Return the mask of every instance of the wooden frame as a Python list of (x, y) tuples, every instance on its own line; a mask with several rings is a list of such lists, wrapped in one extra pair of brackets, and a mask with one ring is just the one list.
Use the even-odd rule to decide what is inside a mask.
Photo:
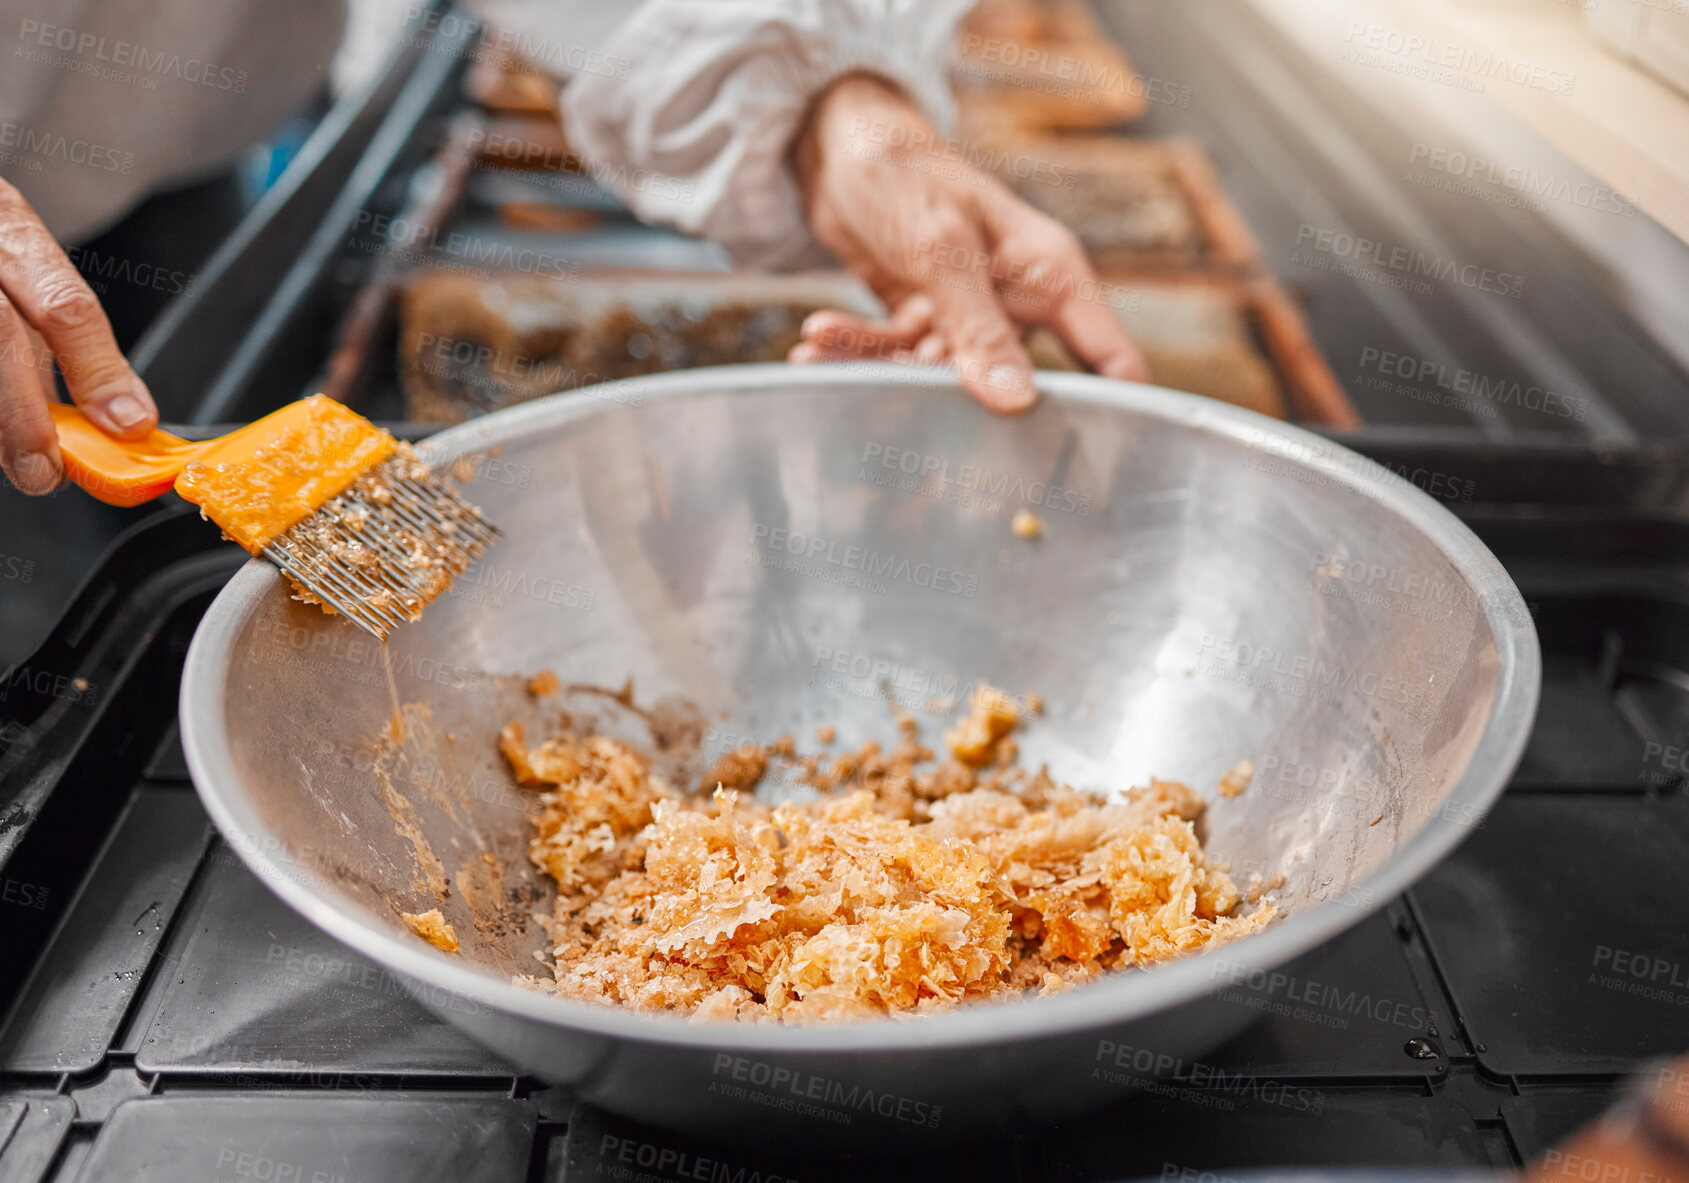
[(1103, 136), (1035, 137), (1015, 143), (1015, 150), (1069, 171), (1103, 176), (1163, 173), (1186, 200), (1201, 237), (1200, 256), (1195, 262), (1180, 253), (1155, 254), (1128, 250), (1093, 252), (1093, 262), (1100, 272), (1190, 272), (1244, 275), (1260, 273), (1263, 265), (1260, 245), (1225, 192), (1205, 151), (1196, 142), (1181, 138), (1137, 139)]
[[(1137, 272), (1102, 274), (1104, 282), (1129, 291), (1137, 283), (1147, 288), (1204, 288), (1217, 292), (1237, 309), (1249, 327), (1254, 348), (1275, 375), (1289, 420), (1342, 430), (1361, 428), (1362, 420), (1310, 336), (1299, 310), (1284, 289), (1269, 277), (1186, 273), (1182, 274)], [(1076, 360), (1046, 353), (1045, 368), (1082, 369)]]

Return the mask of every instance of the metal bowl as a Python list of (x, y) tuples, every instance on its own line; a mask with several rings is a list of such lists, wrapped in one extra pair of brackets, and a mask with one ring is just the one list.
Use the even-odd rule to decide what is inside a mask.
[[(472, 476), (467, 489), (507, 538), (390, 647), (409, 726), (402, 761), (373, 743), (391, 712), (379, 652), (350, 625), (292, 601), (274, 569), (255, 560), (215, 600), (192, 644), (181, 694), (182, 737), (193, 778), (214, 820), (251, 868), (306, 917), (415, 984), (415, 995), (515, 1064), (611, 1111), (723, 1138), (883, 1146), (965, 1137), (1100, 1106), (1202, 1054), (1285, 1000), (1289, 964), (1401, 892), (1460, 841), (1502, 789), (1524, 746), (1537, 699), (1541, 664), (1531, 619), (1503, 567), (1454, 516), (1406, 480), (1317, 436), (1213, 401), (1082, 376), (1041, 374), (1045, 400), (1024, 418), (992, 417), (942, 377), (882, 366), (716, 368), (607, 385), (516, 407), (441, 433), (428, 448)], [(1024, 736), (1022, 759), (1077, 785), (1122, 788), (1154, 775), (1186, 781), (1209, 797), (1205, 840), (1240, 876), (1283, 874), (1283, 918), (1248, 940), (1149, 971), (1128, 972), (1058, 997), (976, 1006), (914, 1020), (807, 1027), (714, 1025), (561, 1000), (512, 985), (512, 974), (535, 973), (546, 888), (525, 859), (533, 796), (514, 787), (493, 740), (507, 718), (552, 726), (559, 705), (652, 747), (671, 775), (695, 777), (713, 755), (742, 741), (837, 726), (841, 745), (892, 733), (888, 692), (937, 734), (946, 704), (980, 682), (1043, 696), (1048, 711)], [(592, 688), (536, 701), (523, 678), (545, 666), (569, 681), (618, 688), (630, 677), (643, 714)], [(440, 953), (406, 931), (397, 915), (439, 906), (458, 932), (461, 953)], [(1242, 797), (1219, 799), (1217, 778), (1243, 758), (1257, 770)], [(1009, 520), (1022, 507), (1043, 519), (1042, 538), (1018, 539)], [(1348, 1006), (1301, 992), (1297, 1006)]]

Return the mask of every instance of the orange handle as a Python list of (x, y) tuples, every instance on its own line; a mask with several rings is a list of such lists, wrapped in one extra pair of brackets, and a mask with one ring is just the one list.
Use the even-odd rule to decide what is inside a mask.
[(391, 454), (396, 445), (392, 436), (338, 402), (319, 394), (292, 404), (217, 439), (194, 443), (157, 429), (141, 440), (120, 440), (105, 434), (72, 405), (51, 405), (68, 477), (95, 497), (112, 505), (131, 506), (153, 499), (172, 487), (224, 530), (226, 535), (254, 553), (348, 487), (359, 475)]
[(49, 408), (56, 426), (65, 470), (70, 480), (103, 502), (127, 508), (154, 499), (170, 489), (184, 466), (215, 446), (216, 441), (192, 442), (158, 429), (140, 440), (120, 440), (106, 434), (74, 406), (54, 402)]

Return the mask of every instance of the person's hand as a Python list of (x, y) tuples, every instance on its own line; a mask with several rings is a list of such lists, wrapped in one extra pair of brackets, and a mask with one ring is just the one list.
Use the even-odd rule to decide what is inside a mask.
[(157, 411), (149, 392), (120, 351), (97, 297), (22, 195), (13, 186), (0, 179), (0, 467), (20, 490), (33, 495), (52, 491), (63, 477), (63, 466), (48, 405), (55, 397), (53, 364), (56, 359), (73, 400), (102, 430), (124, 439), (144, 436), (157, 424)]
[(1689, 1177), (1689, 1055), (1674, 1062), (1657, 1061), (1633, 1078), (1626, 1098), (1606, 1114), (1557, 1147), (1550, 1149), (1525, 1168), (1519, 1183), (1563, 1183), (1567, 1180), (1679, 1180)]
[(874, 323), (837, 311), (817, 312), (804, 323), (804, 339), (788, 355), (792, 362), (882, 358), (921, 363), (951, 362), (965, 387), (988, 408), (1006, 413), (1027, 409), (1037, 400), (1030, 360), (1021, 342), (1023, 325), (1047, 325), (1091, 370), (1109, 377), (1143, 381), (1149, 376), (1143, 356), (1123, 329), (1077, 240), (1064, 226), (1021, 201), (996, 179), (953, 158), (917, 110), (892, 87), (873, 77), (850, 76), (833, 85), (817, 102), (794, 145), (793, 158), (814, 234), (869, 285), (891, 312), (889, 320)]

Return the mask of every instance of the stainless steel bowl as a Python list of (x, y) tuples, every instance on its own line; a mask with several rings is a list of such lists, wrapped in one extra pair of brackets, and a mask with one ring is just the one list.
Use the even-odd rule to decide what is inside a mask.
[[(507, 538), (391, 646), (410, 727), (402, 761), (373, 745), (391, 710), (378, 653), (349, 625), (291, 601), (278, 573), (255, 560), (216, 599), (191, 646), (181, 696), (182, 737), (194, 780), (214, 820), (254, 871), (306, 917), (414, 983), (417, 996), (515, 1064), (612, 1111), (720, 1137), (883, 1146), (958, 1137), (1098, 1106), (1213, 1047), (1282, 1000), (1288, 965), (1403, 890), (1457, 844), (1502, 789), (1524, 746), (1537, 698), (1541, 663), (1530, 618), (1504, 569), (1450, 513), (1406, 480), (1313, 434), (1193, 396), (1073, 375), (1041, 375), (1046, 399), (1024, 418), (993, 418), (940, 377), (878, 366), (719, 368), (620, 383), (526, 404), (442, 433), (429, 448), (475, 474), (468, 490)], [(921, 1019), (809, 1028), (719, 1026), (557, 1000), (509, 982), (533, 971), (546, 890), (525, 859), (532, 796), (514, 788), (493, 741), (508, 717), (545, 727), (559, 708), (526, 694), (521, 677), (545, 666), (569, 681), (617, 687), (631, 676), (642, 718), (603, 692), (571, 690), (566, 708), (657, 748), (671, 774), (696, 776), (705, 760), (740, 741), (837, 725), (841, 744), (891, 732), (886, 692), (914, 709), (936, 741), (940, 703), (981, 682), (1044, 696), (1048, 713), (1024, 735), (1023, 757), (1078, 785), (1124, 787), (1154, 774), (1186, 781), (1210, 796), (1206, 841), (1243, 876), (1282, 873), (1284, 918), (1246, 942), (1046, 999), (977, 1006)], [(407, 933), (396, 914), (440, 906), (464, 945), (448, 956)], [(1254, 761), (1255, 782), (1240, 798), (1217, 799), (1216, 780), (1242, 758)], [(1008, 522), (1023, 507), (1045, 522), (1041, 539), (1017, 539)]]

